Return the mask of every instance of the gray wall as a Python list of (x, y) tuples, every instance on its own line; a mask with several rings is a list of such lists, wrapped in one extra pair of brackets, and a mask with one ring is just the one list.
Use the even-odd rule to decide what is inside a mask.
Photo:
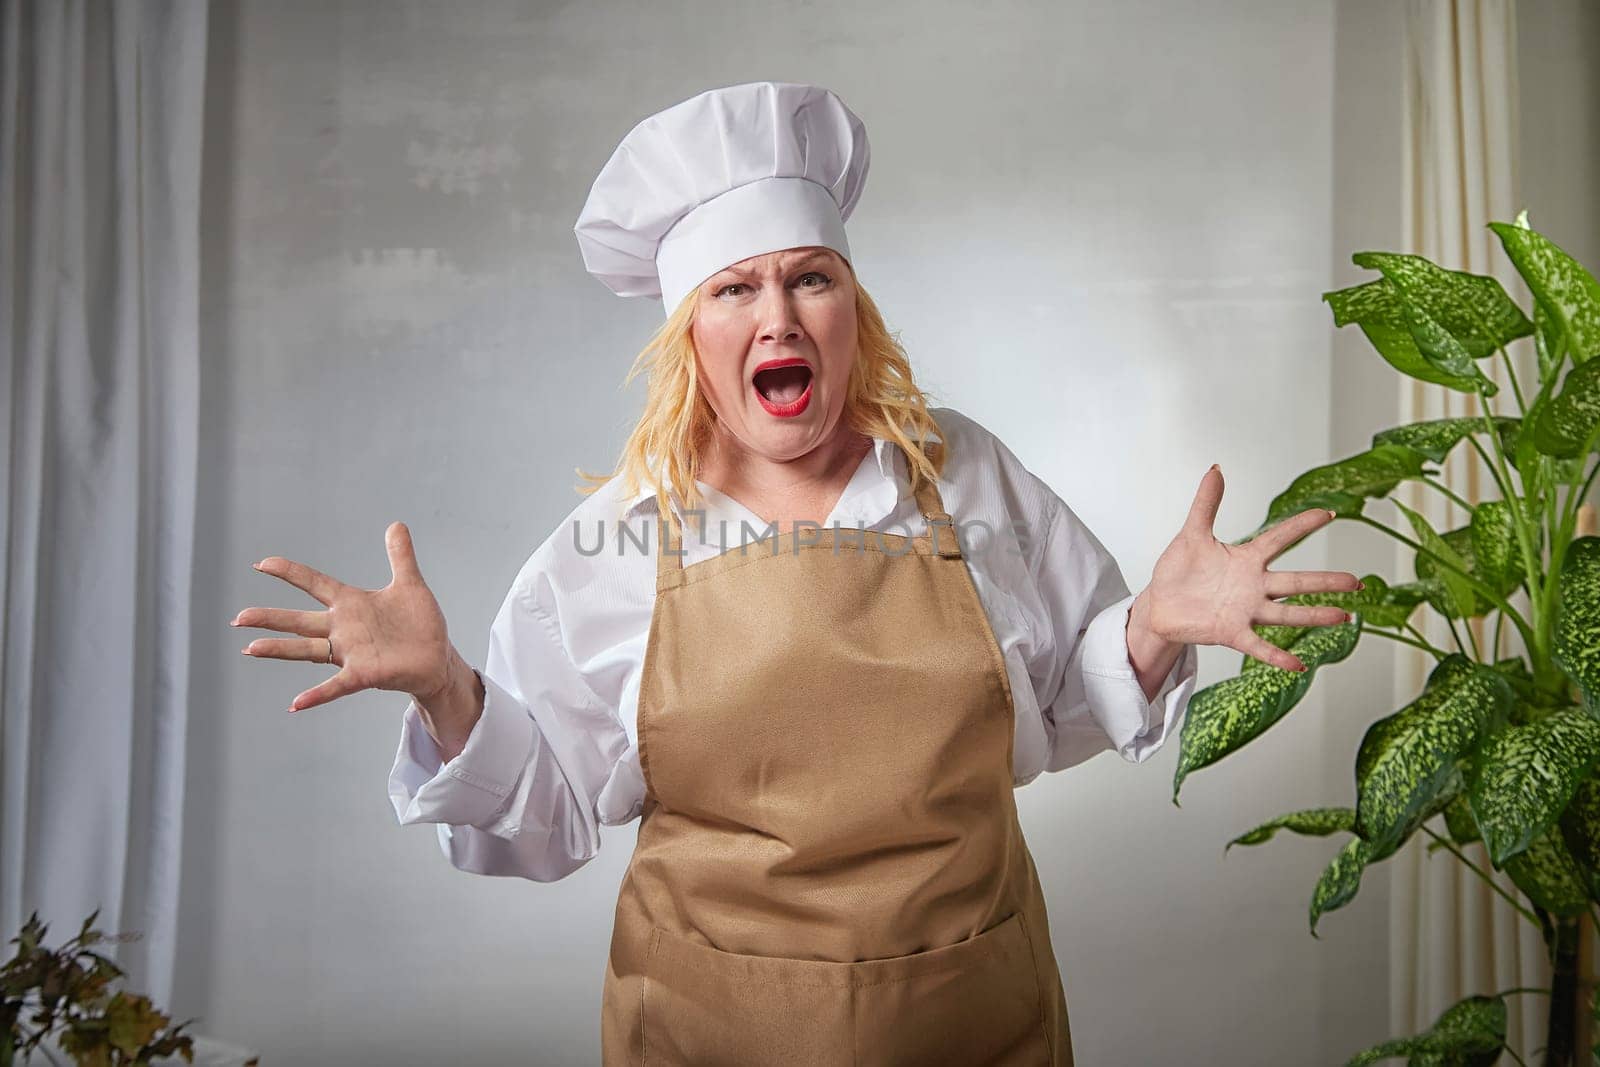
[(1594, 271), (1600, 271), (1600, 101), (1600, 5), (1589, 0), (1522, 0), (1518, 9), (1518, 56), (1520, 115), (1520, 184), (1530, 223)]
[[(576, 501), (573, 469), (608, 470), (642, 399), (620, 380), (661, 316), (656, 305), (617, 299), (584, 273), (570, 230), (595, 172), (634, 121), (705, 88), (755, 79), (812, 81), (835, 89), (868, 124), (874, 169), (850, 229), (860, 275), (903, 337), (925, 388), (996, 431), (1115, 551), (1134, 590), (1182, 522), (1204, 469), (1220, 461), (1227, 483), (1217, 533), (1241, 536), (1292, 477), (1392, 421), (1393, 382), (1377, 372), (1343, 393), (1322, 293), (1353, 246), (1379, 241), (1389, 194), (1361, 167), (1350, 107), (1378, 117), (1399, 104), (1372, 87), (1394, 44), (1366, 37), (1382, 6), (1314, 0), (1211, 3), (703, 3), (465, 4), (236, 0), (214, 8), (206, 174), (205, 418), (196, 610), (195, 718), (177, 1011), (211, 1033), (256, 1045), (271, 1063), (594, 1062), (610, 914), (635, 829), (609, 832), (595, 861), (558, 884), (480, 878), (451, 870), (429, 829), (398, 828), (384, 791), (405, 698), (371, 692), (290, 717), (287, 700), (328, 675), (325, 666), (245, 660), (227, 620), (246, 604), (315, 607), (306, 595), (249, 567), (266, 554), (286, 555), (368, 588), (388, 582), (383, 527), (403, 518), (464, 656), (480, 665), (488, 624), (518, 566)], [(1177, 809), (1169, 802), (1177, 743), (1138, 767), (1108, 755), (1019, 791), (1025, 827), (1046, 886), (1080, 1063), (1330, 1063), (1385, 1033), (1382, 880), (1308, 936), (1305, 901), (1332, 847), (1299, 839), (1222, 855), (1223, 842), (1270, 815), (1347, 798), (1352, 712), (1341, 699), (1369, 667), (1387, 679), (1385, 651), (1364, 649), (1248, 753), (1191, 777)], [(1317, 536), (1278, 561), (1278, 568), (1357, 567)], [(1234, 673), (1236, 652), (1203, 650), (1202, 685)]]

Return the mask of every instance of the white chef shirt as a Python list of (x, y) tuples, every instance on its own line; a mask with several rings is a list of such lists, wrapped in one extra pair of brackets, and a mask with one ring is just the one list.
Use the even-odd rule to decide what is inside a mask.
[[(640, 816), (645, 787), (638, 761), (636, 714), (641, 672), (655, 596), (657, 509), (653, 486), (625, 498), (615, 476), (579, 504), (521, 567), (492, 625), (483, 669), (484, 709), (458, 756), (443, 765), (413, 700), (406, 710), (388, 791), (401, 824), (435, 823), (445, 856), (462, 871), (552, 881), (571, 873), (598, 853), (600, 825), (620, 825)], [(945, 508), (960, 525), (965, 560), (1008, 671), (1015, 712), (1013, 775), (1018, 786), (1111, 748), (1129, 762), (1143, 762), (1175, 731), (1197, 682), (1197, 646), (1187, 644), (1153, 700), (1147, 700), (1128, 658), (1125, 627), (1133, 598), (1113, 557), (1067, 505), (986, 428), (951, 408), (932, 408), (949, 452), (938, 486)], [(909, 487), (905, 456), (891, 441), (876, 438), (824, 525), (855, 537), (859, 528), (917, 537), (928, 529)], [(729, 551), (773, 552), (769, 526), (744, 506), (702, 482), (702, 514), (684, 512), (684, 566)], [(729, 669), (738, 669), (738, 648), (728, 649)], [(783, 534), (777, 550), (792, 551), (791, 534)]]

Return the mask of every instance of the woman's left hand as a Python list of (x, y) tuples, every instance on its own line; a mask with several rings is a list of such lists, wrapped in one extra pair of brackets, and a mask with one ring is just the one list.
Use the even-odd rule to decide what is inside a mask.
[(1356, 574), (1334, 571), (1268, 571), (1268, 564), (1299, 539), (1334, 519), (1334, 512), (1320, 508), (1305, 510), (1281, 521), (1246, 544), (1234, 546), (1218, 540), (1212, 530), (1223, 493), (1223, 475), (1215, 465), (1203, 477), (1184, 526), (1158, 559), (1149, 585), (1139, 596), (1146, 601), (1130, 620), (1160, 639), (1174, 643), (1224, 645), (1281, 669), (1302, 671), (1306, 668), (1298, 658), (1260, 638), (1252, 625), (1328, 626), (1348, 621), (1350, 615), (1337, 606), (1284, 605), (1274, 599), (1297, 594), (1356, 590), (1363, 587)]

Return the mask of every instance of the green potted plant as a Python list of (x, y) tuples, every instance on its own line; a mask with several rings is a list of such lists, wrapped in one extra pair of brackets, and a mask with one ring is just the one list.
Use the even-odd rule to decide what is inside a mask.
[(148, 997), (111, 988), (124, 972), (112, 961), (90, 947), (130, 936), (109, 937), (92, 927), (98, 911), (85, 920), (78, 934), (55, 950), (42, 944), (48, 929), (33, 913), (10, 943), (18, 946), (15, 954), (0, 971), (0, 1067), (11, 1067), (19, 1052), (27, 1059), (37, 1050), (49, 1057), (49, 1040), (80, 1064), (102, 1066), (150, 1063), (155, 1056), (179, 1055), (192, 1063), (192, 1039), (182, 1032), (188, 1023), (171, 1026), (169, 1016), (156, 1009)]
[[(1355, 323), (1385, 360), (1402, 374), (1478, 396), (1481, 416), (1426, 421), (1382, 430), (1365, 451), (1303, 473), (1272, 501), (1262, 525), (1236, 544), (1307, 508), (1323, 507), (1396, 538), (1414, 552), (1414, 577), (1402, 582), (1367, 574), (1363, 591), (1290, 596), (1285, 603), (1343, 606), (1353, 617), (1345, 624), (1312, 628), (1258, 627), (1263, 638), (1296, 654), (1308, 670), (1289, 672), (1245, 656), (1239, 674), (1193, 694), (1181, 734), (1173, 800), (1186, 776), (1248, 745), (1301, 701), (1321, 668), (1347, 658), (1363, 637), (1380, 637), (1426, 651), (1437, 661), (1417, 698), (1371, 723), (1355, 756), (1353, 805), (1304, 809), (1269, 820), (1228, 843), (1256, 845), (1282, 830), (1311, 835), (1349, 834), (1312, 890), (1309, 919), (1314, 937), (1319, 917), (1354, 898), (1365, 869), (1393, 855), (1418, 831), (1494, 886), (1543, 936), (1555, 978), (1551, 989), (1488, 991), (1450, 1006), (1428, 1031), (1361, 1051), (1350, 1065), (1406, 1056), (1412, 1064), (1492, 1065), (1506, 1048), (1506, 996), (1548, 993), (1551, 1008), (1544, 1063), (1550, 1067), (1600, 1062), (1600, 1047), (1579, 1052), (1577, 1037), (1600, 1003), (1579, 1004), (1577, 958), (1582, 923), (1600, 899), (1600, 537), (1579, 535), (1579, 512), (1600, 468), (1593, 461), (1600, 442), (1600, 286), (1587, 270), (1528, 224), (1525, 211), (1512, 223), (1489, 224), (1534, 297), (1531, 320), (1494, 278), (1449, 270), (1415, 255), (1364, 251), (1352, 260), (1379, 273), (1371, 282), (1323, 294), (1339, 327)], [(1457, 529), (1438, 531), (1420, 513), (1391, 498), (1411, 536), (1364, 513), (1369, 501), (1386, 498), (1404, 482), (1419, 482), (1457, 502), (1471, 518)], [(1470, 504), (1435, 478), (1438, 464), (1457, 446), (1476, 449), (1491, 473), (1500, 498)], [(1527, 400), (1506, 347), (1529, 336), (1535, 344), (1539, 382)], [(1496, 409), (1497, 386), (1477, 365), (1497, 355), (1504, 360), (1517, 413)], [(1508, 895), (1460, 850), (1476, 840), (1520, 892)], [(1421, 610), (1444, 616), (1454, 647), (1437, 648), (1412, 619)], [(1481, 649), (1468, 620), (1494, 615), (1494, 644)], [(1504, 625), (1514, 626), (1525, 652), (1501, 658), (1497, 655)], [(1526, 612), (1509, 602), (1519, 589), (1527, 594)]]

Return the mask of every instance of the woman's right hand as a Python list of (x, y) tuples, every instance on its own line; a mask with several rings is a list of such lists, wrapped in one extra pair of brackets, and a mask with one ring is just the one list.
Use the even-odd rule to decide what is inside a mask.
[(323, 612), (247, 606), (231, 624), (273, 630), (300, 636), (256, 639), (242, 650), (255, 657), (332, 663), (340, 668), (334, 676), (295, 697), (288, 710), (304, 710), (368, 688), (409, 693), (421, 703), (447, 690), (456, 659), (441, 609), (421, 577), (407, 526), (395, 521), (386, 530), (385, 541), (393, 578), (383, 589), (369, 590), (348, 585), (301, 563), (272, 555), (256, 565), (256, 569), (290, 583), (324, 604)]

